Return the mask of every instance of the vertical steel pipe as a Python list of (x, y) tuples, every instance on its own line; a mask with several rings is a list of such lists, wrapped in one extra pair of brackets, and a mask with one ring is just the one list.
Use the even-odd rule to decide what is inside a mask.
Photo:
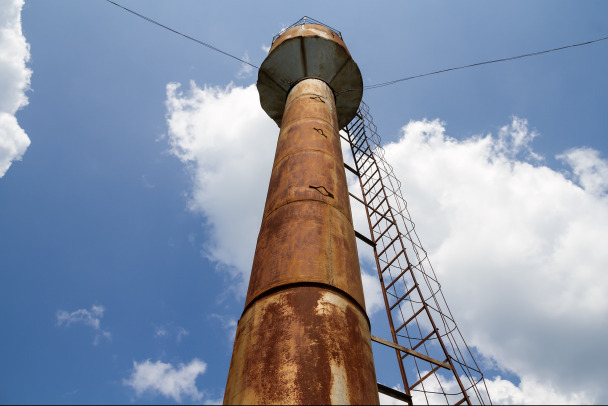
[(338, 117), (334, 95), (329, 85), (321, 79), (302, 79), (289, 90), (281, 120), (281, 128), (261, 227), (258, 239), (244, 312), (239, 321), (224, 399), (224, 404), (379, 404), (371, 345), (369, 320), (366, 315), (354, 230), (339, 135)]

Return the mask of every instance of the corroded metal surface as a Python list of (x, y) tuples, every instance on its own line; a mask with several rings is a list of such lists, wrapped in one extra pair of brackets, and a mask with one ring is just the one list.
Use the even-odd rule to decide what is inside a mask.
[(256, 249), (244, 313), (239, 322), (226, 390), (224, 403), (267, 404), (320, 404), (379, 403), (371, 347), (369, 322), (366, 316), (357, 250), (338, 130), (335, 103), (332, 91), (326, 83), (317, 79), (306, 79), (296, 84), (289, 93), (282, 122), (262, 223)]
[(263, 297), (245, 312), (239, 322), (224, 400), (224, 404), (378, 404), (378, 398), (369, 331), (366, 318), (351, 300), (333, 291), (313, 286), (298, 286)]
[(290, 93), (278, 141), (262, 224), (258, 240), (246, 302), (246, 306), (260, 294), (276, 286), (293, 282), (312, 281), (331, 285), (347, 293), (364, 308), (364, 303), (356, 244), (352, 223), (349, 198), (338, 131), (335, 125), (335, 110), (333, 96), (328, 86), (322, 80), (308, 79), (297, 84)]
[(330, 29), (324, 26), (315, 24), (307, 24), (292, 27), (288, 29), (274, 42), (268, 55), (260, 67), (257, 85), (260, 96), (261, 105), (268, 115), (280, 126), (285, 110), (286, 98), (293, 85), (303, 78), (318, 78), (326, 82), (338, 96), (336, 101), (337, 111), (337, 119), (340, 129), (349, 123), (355, 115), (362, 98), (363, 86), (361, 74), (357, 65), (352, 58), (342, 39)]

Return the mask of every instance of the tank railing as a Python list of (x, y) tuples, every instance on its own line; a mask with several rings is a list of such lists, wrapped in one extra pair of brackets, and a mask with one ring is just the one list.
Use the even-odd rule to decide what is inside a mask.
[(278, 38), (281, 35), (287, 30), (292, 27), (301, 25), (310, 24), (314, 24), (323, 26), (329, 29), (336, 34), (341, 38), (342, 38), (341, 32), (327, 25), (307, 16), (301, 17), (298, 21), (286, 28), (282, 29), (280, 33), (274, 36), (272, 41), (273, 45), (274, 43)]

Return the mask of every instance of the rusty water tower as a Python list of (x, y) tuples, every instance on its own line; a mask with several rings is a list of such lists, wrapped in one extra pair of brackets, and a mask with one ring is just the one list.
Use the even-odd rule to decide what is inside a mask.
[(354, 118), (362, 98), (362, 90), (335, 95), (345, 89), (362, 89), (362, 77), (339, 33), (328, 26), (304, 22), (300, 25), (293, 26), (275, 37), (268, 55), (260, 68), (257, 85), (263, 110), (281, 127), (244, 310), (238, 325), (224, 399), (224, 404), (379, 404), (379, 399), (371, 345), (369, 320), (366, 314), (358, 256), (339, 134), (339, 130)]
[[(368, 107), (362, 100), (363, 87), (361, 74), (337, 30), (305, 17), (275, 37), (268, 55), (260, 68), (257, 85), (263, 110), (281, 127), (244, 309), (238, 324), (224, 398), (224, 404), (379, 404), (378, 392), (409, 404), (492, 404), (483, 374), (458, 327), (446, 301), (436, 274), (418, 236), (401, 191), (401, 184), (387, 160)], [(355, 237), (369, 245), (373, 252), (390, 331), (390, 340), (371, 335), (369, 318), (366, 313)], [(399, 375), (398, 389), (376, 382), (371, 341), (395, 353), (398, 369), (390, 373), (392, 382)], [(364, 207), (370, 236), (354, 230), (350, 202)], [(356, 176), (361, 192), (348, 192), (345, 169)], [(341, 139), (353, 154), (349, 166), (342, 157)]]

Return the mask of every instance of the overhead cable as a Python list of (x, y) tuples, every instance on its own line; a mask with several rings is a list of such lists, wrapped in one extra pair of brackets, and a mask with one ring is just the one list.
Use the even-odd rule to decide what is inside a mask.
[[(389, 86), (398, 83), (427, 76), (484, 65), (489, 64), (514, 60), (563, 50), (586, 45), (602, 41), (607, 40), (608, 36), (580, 43), (560, 47), (547, 50), (539, 51), (520, 55), (481, 62), (455, 67), (440, 70), (436, 71), (402, 78), (380, 83), (369, 85), (362, 88), (344, 90), (338, 93), (343, 93), (355, 91), (368, 90)], [(117, 3), (111, 0), (105, 0), (112, 4), (147, 21), (188, 39), (200, 44), (254, 68), (260, 71), (260, 67), (227, 52), (217, 48), (209, 44), (178, 31)], [(287, 80), (283, 79), (283, 81), (290, 85)]]
[(186, 38), (205, 46), (213, 50), (223, 54), (252, 67), (259, 70), (259, 67), (247, 61), (229, 53), (219, 49), (209, 44), (187, 35), (171, 28), (156, 21), (137, 12), (119, 4), (111, 0), (105, 0), (108, 2), (143, 19), (154, 24)]
[[(364, 85), (363, 90), (374, 89), (391, 85), (401, 82), (417, 78), (433, 75), (450, 71), (458, 70), (483, 65), (519, 59), (548, 53), (590, 44), (608, 39), (608, 36), (605, 37), (581, 43), (564, 46), (557, 48), (524, 54), (516, 56), (503, 58), (466, 65), (444, 69), (428, 73), (411, 76), (386, 82), (365, 86)], [(361, 90), (363, 89), (350, 89), (340, 92), (342, 93), (352, 91)]]

